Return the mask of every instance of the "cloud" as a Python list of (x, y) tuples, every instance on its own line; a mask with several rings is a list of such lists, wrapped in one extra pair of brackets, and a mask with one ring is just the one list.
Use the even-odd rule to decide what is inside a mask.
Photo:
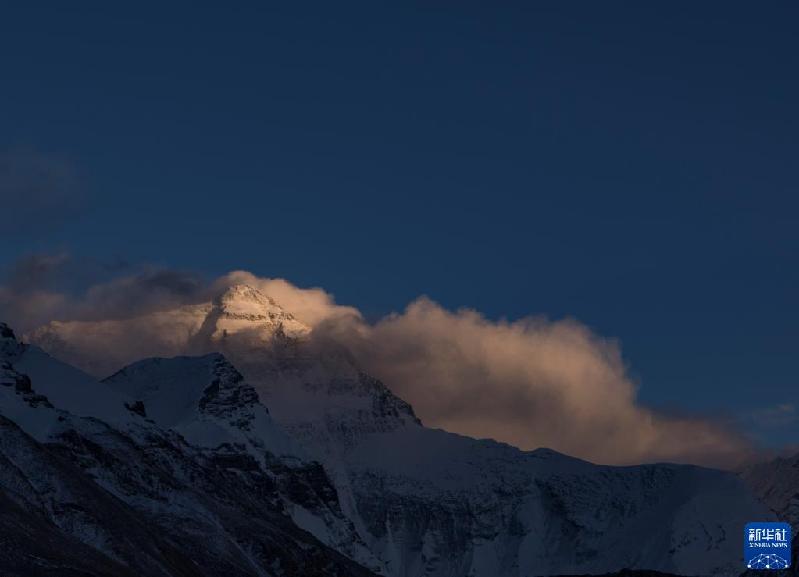
[(664, 460), (732, 467), (753, 455), (746, 440), (722, 424), (706, 418), (666, 415), (638, 405), (635, 385), (629, 377), (617, 343), (599, 337), (575, 320), (551, 322), (541, 318), (527, 318), (515, 322), (491, 321), (472, 310), (450, 311), (422, 297), (400, 314), (391, 315), (370, 326), (361, 324), (347, 328), (337, 325), (319, 329), (334, 332), (334, 340), (345, 343), (370, 372), (381, 377), (391, 389), (414, 406), (423, 421), (430, 425), (477, 437), (492, 437), (528, 450), (544, 446), (601, 463), (625, 464)]
[(149, 268), (92, 286), (86, 291), (84, 299), (79, 308), (83, 318), (92, 318), (103, 319), (128, 317), (166, 309), (201, 300), (207, 295), (207, 288), (201, 278), (189, 272), (159, 268)]
[(208, 298), (210, 287), (202, 278), (190, 272), (151, 266), (133, 266), (126, 263), (102, 263), (86, 259), (76, 259), (65, 253), (51, 254), (35, 254), (24, 256), (11, 265), (3, 277), (0, 286), (0, 316), (22, 333), (53, 320), (87, 321), (126, 318), (167, 309)]
[(303, 322), (311, 326), (316, 326), (325, 321), (336, 319), (342, 319), (361, 318), (359, 311), (353, 307), (338, 305), (332, 296), (321, 288), (300, 288), (283, 279), (272, 279), (260, 277), (246, 271), (234, 271), (217, 280), (213, 285), (212, 292), (219, 292), (225, 287), (237, 284), (246, 284), (250, 285), (271, 297)]
[[(618, 342), (600, 337), (576, 320), (549, 321), (543, 318), (526, 318), (512, 322), (491, 320), (472, 310), (449, 311), (425, 297), (412, 302), (405, 310), (369, 324), (355, 308), (336, 304), (334, 297), (320, 288), (302, 289), (285, 280), (258, 277), (246, 271), (235, 271), (208, 283), (188, 273), (159, 269), (146, 269), (133, 274), (124, 274), (90, 286), (78, 295), (65, 295), (53, 290), (39, 294), (42, 305), (27, 304), (24, 310), (59, 311), (61, 318), (81, 319), (60, 332), (69, 348), (63, 350), (93, 358), (95, 372), (107, 371), (109, 361), (120, 365), (143, 356), (191, 353), (191, 337), (203, 315), (176, 317), (161, 311), (206, 300), (231, 284), (247, 283), (263, 291), (312, 328), (312, 344), (319, 347), (346, 347), (363, 367), (412, 405), (425, 424), (476, 437), (490, 437), (527, 449), (545, 446), (599, 463), (624, 464), (657, 461), (679, 461), (732, 468), (753, 457), (753, 448), (745, 438), (722, 423), (706, 417), (668, 415), (643, 406), (637, 401), (637, 387), (628, 374)], [(17, 285), (21, 287), (40, 286), (45, 275), (31, 262), (17, 276), (40, 280)]]
[(0, 314), (8, 323), (18, 327), (19, 331), (53, 319), (64, 306), (67, 299), (63, 292), (52, 289), (59, 271), (66, 259), (65, 255), (32, 255), (20, 259), (12, 265), (0, 287)]

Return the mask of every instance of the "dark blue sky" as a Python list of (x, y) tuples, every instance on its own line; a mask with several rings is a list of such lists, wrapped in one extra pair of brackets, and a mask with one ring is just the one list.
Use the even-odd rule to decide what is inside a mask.
[[(51, 203), (46, 192), (3, 208), (5, 214), (35, 215), (44, 225), (21, 226), (0, 248), (0, 265), (7, 266), (22, 254), (66, 249), (83, 257), (147, 262), (217, 274), (236, 268), (325, 288), (374, 316), (396, 309), (424, 292), (448, 307), (471, 306), (494, 318), (540, 314), (576, 317), (603, 335), (619, 338), (646, 403), (746, 413), (747, 409), (799, 402), (799, 256), (799, 145), (799, 33), (799, 5), (793, 2), (663, 2), (435, 3), (296, 3), (280, 8), (257, 4), (24, 2), (5, 6), (0, 15), (0, 154), (40, 158), (69, 190), (66, 204)], [(793, 424), (788, 440), (799, 442), (799, 428)]]

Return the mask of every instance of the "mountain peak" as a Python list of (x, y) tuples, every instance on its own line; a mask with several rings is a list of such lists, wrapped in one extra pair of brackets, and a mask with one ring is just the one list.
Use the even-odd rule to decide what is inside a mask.
[(236, 284), (227, 288), (213, 300), (211, 308), (199, 333), (215, 341), (237, 334), (256, 336), (257, 340), (269, 341), (276, 337), (285, 337), (294, 338), (301, 337), (310, 332), (310, 328), (298, 320), (273, 299), (253, 286), (245, 284)]
[(275, 454), (297, 456), (301, 452), (273, 422), (266, 407), (261, 403), (257, 392), (221, 353), (211, 353), (196, 357), (151, 358), (137, 361), (102, 381), (110, 388), (134, 400), (157, 425), (178, 432), (191, 443), (199, 447), (211, 448), (239, 444), (250, 447), (259, 459), (265, 449)]
[(256, 288), (247, 284), (235, 284), (230, 286), (217, 296), (215, 302), (218, 306), (227, 307), (231, 307), (242, 306), (246, 304), (264, 308), (272, 308), (283, 309), (273, 299)]

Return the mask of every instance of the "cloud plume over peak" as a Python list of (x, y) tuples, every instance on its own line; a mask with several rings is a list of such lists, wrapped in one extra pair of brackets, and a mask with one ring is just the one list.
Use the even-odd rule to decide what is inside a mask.
[[(527, 449), (544, 446), (600, 463), (627, 464), (664, 460), (733, 467), (752, 455), (752, 446), (738, 433), (707, 417), (665, 415), (637, 403), (635, 383), (630, 379), (617, 342), (600, 337), (576, 320), (549, 321), (542, 318), (526, 318), (512, 322), (491, 320), (472, 310), (451, 311), (422, 296), (403, 310), (369, 324), (355, 308), (337, 304), (331, 294), (320, 288), (302, 289), (283, 279), (262, 278), (245, 271), (235, 271), (209, 282), (186, 273), (162, 269), (148, 269), (116, 276), (91, 285), (76, 294), (60, 293), (52, 283), (42, 289), (43, 275), (34, 275), (25, 282), (7, 282), (0, 289), (0, 314), (27, 330), (48, 320), (79, 321), (58, 325), (62, 356), (100, 374), (144, 356), (168, 356), (192, 352), (190, 335), (202, 322), (202, 308), (191, 314), (175, 314), (176, 309), (208, 301), (233, 284), (248, 284), (264, 292), (312, 329), (312, 344), (318, 347), (346, 347), (366, 370), (384, 381), (394, 392), (412, 404), (425, 424), (476, 437), (490, 437)], [(46, 294), (47, 307), (38, 307), (42, 297)], [(36, 310), (35, 318), (22, 318)]]
[(617, 343), (599, 337), (574, 319), (552, 322), (534, 317), (513, 322), (490, 321), (471, 309), (452, 312), (423, 297), (409, 305), (403, 313), (391, 315), (370, 326), (338, 336), (371, 371), (381, 376), (397, 394), (409, 401), (428, 424), (478, 437), (492, 437), (529, 450), (543, 445), (601, 463), (627, 464), (663, 460), (728, 466), (749, 453), (745, 439), (709, 419), (667, 416), (640, 406), (636, 400), (636, 386), (629, 378)]
[(326, 321), (339, 320), (346, 318), (361, 319), (359, 311), (355, 308), (336, 304), (332, 295), (320, 288), (300, 288), (283, 279), (274, 279), (259, 277), (247, 271), (234, 271), (217, 279), (212, 285), (212, 292), (217, 293), (234, 284), (246, 284), (254, 287), (274, 299), (303, 322), (311, 326), (317, 326)]

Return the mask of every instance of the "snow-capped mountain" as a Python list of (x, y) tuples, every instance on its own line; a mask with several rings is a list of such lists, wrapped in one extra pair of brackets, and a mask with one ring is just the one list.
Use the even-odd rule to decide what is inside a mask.
[(260, 403), (258, 395), (235, 368), (218, 352), (199, 357), (151, 358), (129, 365), (103, 381), (111, 390), (136, 401), (130, 407), (163, 428), (175, 431), (195, 447), (215, 449), (221, 446), (240, 446), (259, 461), (264, 461), (267, 455), (294, 458), (301, 456), (302, 451), (271, 418), (265, 406)]
[(270, 459), (258, 461), (265, 450), (283, 463), (321, 463), (335, 497), (308, 514), (309, 509), (283, 504), (293, 521), (330, 547), (382, 575), (394, 577), (518, 577), (580, 573), (602, 573), (635, 567), (689, 575), (738, 575), (742, 566), (739, 536), (746, 521), (776, 518), (734, 474), (699, 467), (662, 464), (627, 467), (598, 466), (543, 449), (528, 453), (491, 440), (478, 440), (424, 427), (411, 408), (379, 380), (363, 372), (346, 350), (318, 345), (311, 330), (273, 300), (249, 286), (233, 286), (212, 302), (127, 320), (100, 323), (52, 323), (29, 336), (53, 354), (105, 375), (111, 367), (82, 345), (81, 334), (101, 330), (111, 348), (125, 337), (131, 323), (164, 327), (161, 317), (173, 320), (180, 329), (160, 337), (153, 328), (152, 349), (161, 341), (167, 354), (224, 353), (220, 355), (136, 362), (103, 382), (113, 392), (123, 396), (139, 417), (181, 437), (196, 453), (238, 455), (268, 468)]
[(213, 303), (200, 331), (200, 336), (206, 333), (211, 340), (223, 338), (229, 333), (250, 332), (261, 341), (274, 339), (279, 336), (294, 337), (304, 336), (309, 332), (309, 328), (294, 318), (292, 314), (286, 311), (270, 297), (247, 285), (233, 285), (223, 292)]
[[(254, 389), (230, 363), (218, 352), (199, 357), (158, 358), (142, 360), (123, 369), (103, 381), (113, 390), (135, 399), (133, 408), (162, 428), (180, 434), (191, 446), (208, 454), (218, 462), (247, 463), (246, 467), (252, 467), (252, 459), (285, 483), (283, 505), (287, 513), (298, 526), (357, 561), (374, 566), (380, 565), (358, 535), (351, 521), (342, 513), (335, 491), (321, 465), (308, 459), (307, 453), (273, 420)], [(313, 489), (327, 499), (293, 497), (295, 491), (305, 491), (296, 484), (298, 475), (307, 483), (316, 485)]]
[[(192, 437), (192, 418), (175, 421), (176, 429), (159, 425), (137, 400), (49, 357), (36, 347), (19, 343), (8, 328), (0, 324), (0, 504), (0, 529), (0, 574), (7, 576), (70, 575), (207, 576), (230, 575), (373, 575), (367, 569), (325, 545), (294, 522), (292, 508), (301, 508), (309, 519), (321, 520), (358, 541), (350, 522), (340, 513), (335, 490), (319, 465), (293, 457), (288, 461), (272, 451), (286, 441), (251, 398), (251, 390), (220, 356), (180, 361), (191, 384), (204, 373), (209, 379), (197, 407), (201, 419), (207, 418), (209, 432), (227, 440), (212, 451), (210, 442)], [(239, 437), (223, 425), (274, 434), (247, 445), (247, 433)], [(176, 407), (178, 417), (189, 413), (184, 405)], [(152, 405), (153, 416), (163, 418), (163, 411)], [(70, 411), (59, 406), (58, 399), (70, 406)], [(180, 432), (189, 432), (190, 443)]]

